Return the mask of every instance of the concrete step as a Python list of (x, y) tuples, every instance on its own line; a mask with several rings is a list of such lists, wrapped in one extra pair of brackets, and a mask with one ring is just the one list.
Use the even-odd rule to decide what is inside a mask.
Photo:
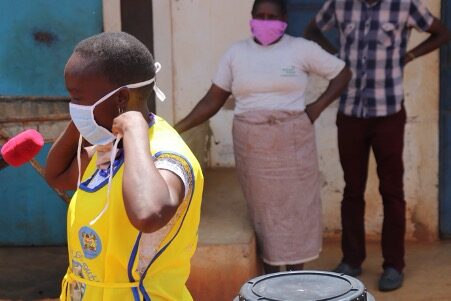
[(199, 244), (192, 261), (191, 274), (188, 282), (188, 286), (193, 296), (194, 300), (199, 301), (213, 300), (218, 301), (230, 301), (237, 296), (242, 285), (248, 280), (260, 274), (260, 265), (256, 253), (256, 247), (255, 236), (247, 214), (247, 208), (234, 169), (211, 169), (204, 171), (205, 185), (202, 209), (202, 214), (199, 232)]

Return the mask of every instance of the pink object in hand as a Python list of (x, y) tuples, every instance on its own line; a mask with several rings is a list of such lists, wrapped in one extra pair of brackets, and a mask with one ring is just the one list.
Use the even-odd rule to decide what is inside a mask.
[(12, 166), (17, 167), (31, 160), (35, 156), (39, 153), (44, 144), (44, 138), (40, 133), (33, 129), (29, 129), (15, 136), (9, 140), (2, 146), (1, 151), (1, 155), (6, 163)]

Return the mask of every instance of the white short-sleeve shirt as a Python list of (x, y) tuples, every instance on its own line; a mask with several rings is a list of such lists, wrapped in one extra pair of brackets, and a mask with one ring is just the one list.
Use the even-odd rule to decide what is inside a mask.
[(325, 51), (317, 44), (302, 38), (296, 38), (285, 34), (277, 44), (266, 46), (259, 45), (251, 38), (235, 43), (224, 55), (220, 61), (218, 70), (212, 82), (225, 91), (231, 92), (236, 100), (235, 115), (253, 110), (278, 110), (301, 111), (305, 110), (305, 93), (310, 74), (315, 74), (330, 80), (337, 76), (345, 65), (343, 61)]

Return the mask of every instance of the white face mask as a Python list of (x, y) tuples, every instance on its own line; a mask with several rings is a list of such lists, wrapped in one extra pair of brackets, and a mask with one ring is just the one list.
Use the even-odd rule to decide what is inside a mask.
[[(69, 106), (71, 118), (80, 133), (77, 154), (77, 160), (79, 173), (77, 187), (78, 188), (81, 182), (81, 156), (82, 138), (84, 138), (90, 143), (95, 146), (111, 144), (115, 140), (110, 156), (109, 174), (108, 179), (107, 196), (107, 200), (104, 207), (97, 217), (93, 219), (90, 223), (91, 226), (97, 222), (106, 211), (108, 209), (110, 201), (110, 192), (113, 173), (113, 165), (116, 158), (118, 145), (122, 137), (117, 137), (105, 128), (97, 124), (94, 117), (94, 111), (95, 107), (103, 102), (116, 93), (116, 92), (125, 87), (131, 89), (142, 87), (155, 82), (155, 77), (151, 79), (143, 82), (128, 85), (120, 87), (104, 96), (91, 106), (84, 106), (70, 103)], [(155, 84), (153, 89), (157, 96), (162, 102), (166, 99), (165, 95)], [(161, 68), (161, 64), (157, 62), (155, 65), (157, 74)]]
[[(109, 130), (97, 124), (94, 117), (94, 111), (95, 107), (102, 103), (121, 89), (125, 87), (130, 89), (139, 88), (150, 84), (155, 81), (155, 77), (143, 82), (123, 86), (118, 88), (104, 96), (91, 106), (86, 106), (70, 103), (69, 106), (70, 114), (71, 118), (81, 135), (92, 145), (105, 145), (113, 142), (116, 138)], [(153, 88), (158, 98), (162, 101), (164, 101), (166, 97), (162, 91), (155, 84)], [(157, 62), (155, 65), (156, 69), (156, 73), (161, 69), (161, 65)]]

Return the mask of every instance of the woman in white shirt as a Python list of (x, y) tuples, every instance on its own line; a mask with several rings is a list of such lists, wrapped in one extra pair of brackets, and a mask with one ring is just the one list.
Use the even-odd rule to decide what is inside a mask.
[[(181, 133), (205, 121), (217, 113), (231, 94), (236, 100), (233, 125), (233, 138), (236, 166), (239, 178), (257, 237), (258, 245), (266, 273), (278, 272), (283, 265), (288, 270), (298, 270), (303, 268), (303, 263), (318, 258), (322, 245), (322, 230), (319, 176), (313, 123), (324, 109), (338, 97), (349, 82), (351, 74), (344, 62), (329, 54), (313, 42), (285, 35), (287, 10), (283, 0), (255, 0), (252, 11), (251, 29), (253, 37), (236, 43), (227, 51), (221, 60), (212, 85), (207, 93), (189, 114), (174, 127)], [(305, 105), (305, 92), (310, 74), (316, 74), (330, 81), (326, 90), (317, 100), (309, 105)]]

